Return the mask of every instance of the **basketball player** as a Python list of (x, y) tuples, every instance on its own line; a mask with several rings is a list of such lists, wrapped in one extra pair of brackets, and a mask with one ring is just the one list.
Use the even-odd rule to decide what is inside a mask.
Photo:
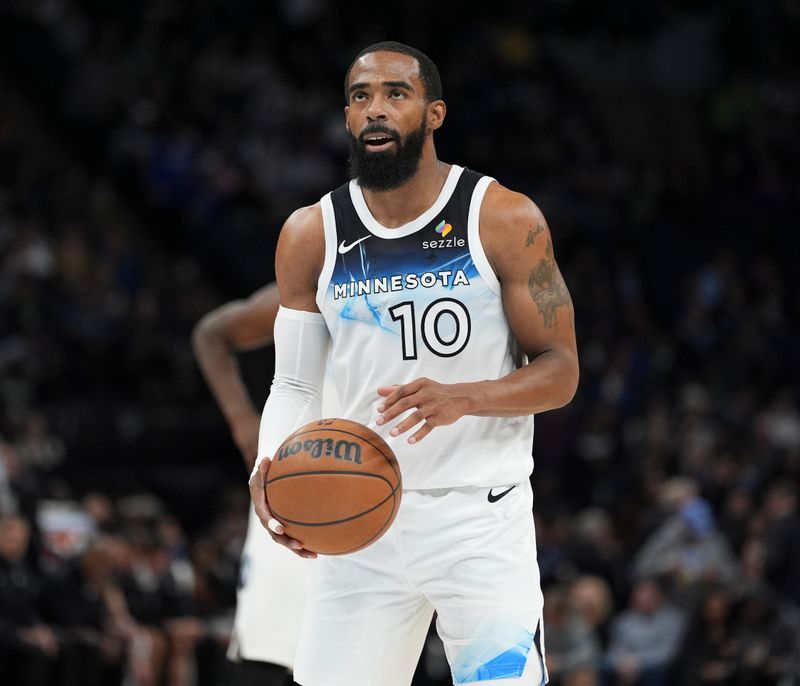
[[(309, 565), (282, 547), (276, 546), (266, 537), (251, 507), (248, 531), (242, 558), (241, 584), (238, 592), (233, 634), (228, 653), (229, 658), (237, 663), (234, 686), (287, 686), (293, 682), (290, 676), (308, 587)], [(235, 353), (272, 345), (273, 327), (279, 304), (277, 286), (271, 283), (244, 300), (230, 302), (206, 314), (195, 327), (192, 334), (193, 348), (201, 370), (231, 430), (232, 436), (241, 453), (248, 470), (252, 469), (257, 452), (260, 417), (242, 380)]]
[(485, 176), (437, 159), (433, 136), (446, 117), (437, 68), (423, 53), (399, 43), (380, 43), (361, 50), (346, 75), (345, 123), (350, 139), (351, 182), (326, 195), (319, 203), (296, 211), (284, 224), (275, 258), (281, 305), (275, 324), (276, 375), (262, 417), (257, 465), (249, 481), (256, 512), (272, 538), (303, 557), (314, 557), (272, 520), (264, 498), (264, 481), (277, 446), (295, 428), (320, 417), (319, 398), (328, 348), (344, 417), (375, 427), (388, 440), (400, 462), (404, 485), (402, 503), (392, 528), (373, 545), (350, 555), (317, 559), (295, 664), (295, 679), (305, 686), (408, 686), (434, 609), (455, 684), (485, 682), (499, 685), (536, 686), (546, 682), (542, 650), (542, 601), (537, 564), (530, 484), (533, 414), (568, 404), (577, 389), (578, 367), (571, 299), (555, 261), (552, 240), (544, 217), (532, 201)]

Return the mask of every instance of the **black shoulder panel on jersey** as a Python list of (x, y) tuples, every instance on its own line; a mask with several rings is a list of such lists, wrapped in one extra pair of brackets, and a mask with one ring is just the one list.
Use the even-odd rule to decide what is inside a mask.
[[(462, 236), (466, 238), (467, 221), (472, 194), (479, 180), (484, 175), (465, 168), (462, 172), (456, 185), (450, 197), (430, 225), (434, 227), (445, 221), (462, 230)], [(336, 225), (337, 243), (342, 241), (349, 244), (362, 238), (370, 232), (360, 219), (352, 200), (349, 183), (345, 183), (330, 193)], [(421, 232), (425, 227), (420, 227)]]
[(339, 187), (331, 193), (331, 199), (333, 207), (336, 225), (337, 240), (351, 242), (364, 236), (368, 231), (361, 221), (353, 204), (350, 192), (350, 186), (349, 182)]
[(478, 182), (483, 175), (465, 167), (459, 179), (458, 183), (448, 204), (453, 203), (463, 207), (469, 207), (472, 194)]

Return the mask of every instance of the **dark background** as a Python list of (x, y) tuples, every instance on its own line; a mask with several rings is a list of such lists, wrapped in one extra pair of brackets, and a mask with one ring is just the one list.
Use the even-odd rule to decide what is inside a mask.
[[(778, 482), (796, 490), (800, 476), (798, 218), (800, 139), (800, 6), (789, 0), (734, 0), (722, 3), (669, 0), (555, 0), (525, 3), (408, 2), (387, 6), (317, 0), (299, 2), (23, 0), (0, 4), (0, 444), (2, 509), (23, 511), (33, 522), (43, 498), (80, 501), (89, 491), (107, 494), (115, 504), (134, 494), (151, 493), (180, 522), (188, 541), (205, 537), (232, 508), (241, 515), (246, 474), (221, 417), (199, 375), (189, 347), (190, 328), (209, 309), (273, 280), (273, 250), (281, 224), (294, 208), (311, 203), (346, 179), (342, 80), (358, 49), (384, 38), (407, 42), (431, 55), (441, 71), (449, 116), (436, 138), (439, 158), (484, 172), (535, 199), (550, 223), (557, 256), (575, 304), (583, 380), (571, 406), (537, 417), (534, 487), (545, 584), (566, 584), (588, 570), (573, 549), (585, 512), (600, 513), (608, 538), (588, 543), (614, 551), (615, 572), (605, 571), (620, 611), (634, 582), (633, 561), (651, 534), (672, 514), (663, 494), (673, 476), (690, 477), (728, 545), (740, 579), (752, 546), (766, 550), (758, 585), (776, 594), (775, 607), (791, 609), (800, 596), (792, 562), (770, 556), (770, 547), (799, 545), (798, 527), (774, 523), (767, 496)], [(271, 375), (270, 352), (243, 355), (244, 372), (258, 406), (265, 399)]]

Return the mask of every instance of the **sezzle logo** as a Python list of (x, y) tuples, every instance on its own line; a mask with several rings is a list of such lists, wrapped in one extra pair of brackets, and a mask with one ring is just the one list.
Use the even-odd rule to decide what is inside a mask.
[(447, 235), (453, 228), (451, 224), (445, 222), (443, 219), (435, 228), (436, 232), (441, 234), (443, 238), (447, 236)]
[(441, 248), (464, 247), (466, 243), (465, 239), (455, 237), (447, 239), (445, 237), (453, 230), (453, 226), (443, 220), (435, 227), (435, 231), (443, 237), (439, 239), (429, 240), (422, 241), (422, 249), (428, 249)]

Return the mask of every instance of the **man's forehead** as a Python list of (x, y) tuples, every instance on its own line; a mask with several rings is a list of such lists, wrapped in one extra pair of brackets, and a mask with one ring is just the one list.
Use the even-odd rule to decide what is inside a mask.
[(358, 58), (351, 69), (349, 83), (362, 82), (374, 82), (405, 80), (416, 86), (419, 85), (420, 78), (418, 61), (412, 56), (401, 53), (386, 51), (379, 51), (366, 54)]

